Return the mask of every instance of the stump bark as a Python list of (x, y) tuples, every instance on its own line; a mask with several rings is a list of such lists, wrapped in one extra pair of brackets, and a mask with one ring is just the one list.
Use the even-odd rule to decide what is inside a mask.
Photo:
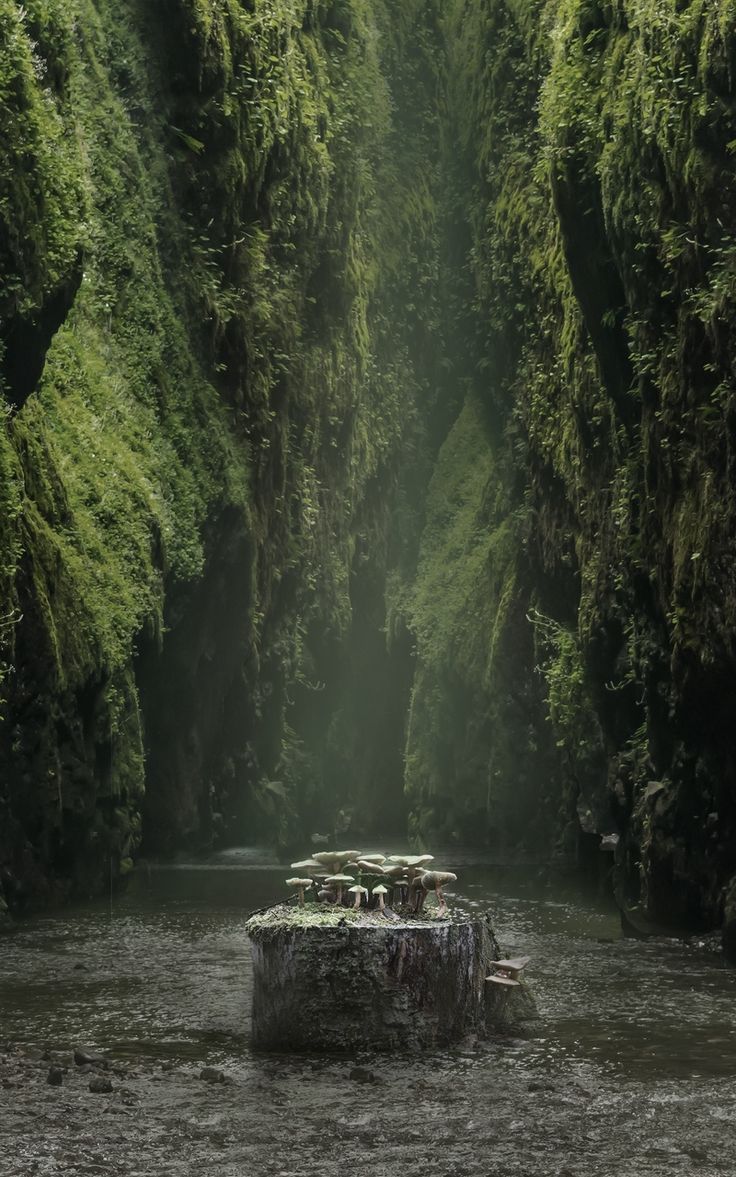
[(248, 921), (253, 954), (254, 982), (252, 1026), (254, 1047), (266, 1050), (336, 1051), (361, 1048), (385, 1050), (423, 1048), (448, 1045), (471, 1033), (482, 1034), (487, 1030), (486, 976), (499, 951), (486, 918), (390, 921), (376, 918), (348, 918), (335, 911), (333, 922), (314, 922), (294, 908), (282, 907)]

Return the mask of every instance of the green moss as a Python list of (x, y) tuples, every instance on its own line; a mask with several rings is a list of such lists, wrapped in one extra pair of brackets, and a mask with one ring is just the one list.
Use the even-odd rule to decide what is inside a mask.
[[(331, 704), (314, 713), (315, 688), (334, 670), (333, 648), (351, 644), (353, 566), (367, 545), (385, 569), (389, 541), (404, 543), (376, 486), (400, 487), (404, 448), (423, 445), (418, 405), (426, 394), (432, 322), (419, 326), (417, 291), (431, 307), (436, 259), (433, 177), (434, 13), (420, 2), (408, 4), (395, 25), (389, 6), (357, 0), (338, 6), (303, 0), (255, 5), (177, 0), (154, 6), (131, 0), (35, 0), (24, 7), (1, 5), (0, 118), (7, 145), (0, 168), (0, 350), (26, 331), (43, 377), (0, 440), (3, 506), (0, 527), (3, 662), (17, 613), (15, 672), (6, 679), (4, 761), (15, 765), (0, 856), (9, 861), (32, 828), (40, 867), (86, 888), (136, 852), (145, 786), (150, 845), (209, 837), (227, 821), (288, 841), (331, 772), (325, 738)], [(407, 117), (414, 137), (398, 159)]]
[(324, 928), (341, 927), (357, 923), (363, 918), (359, 912), (349, 908), (306, 902), (303, 908), (297, 905), (278, 905), (257, 913), (250, 917), (245, 925), (248, 936), (255, 941), (266, 938), (275, 932), (307, 930), (313, 928)]
[(71, 22), (65, 7), (36, 0), (23, 6), (6, 0), (0, 6), (0, 136), (4, 145), (0, 165), (0, 218), (4, 227), (0, 239), (0, 273), (3, 277), (0, 299), (0, 318), (33, 311), (64, 280), (74, 265), (84, 238), (86, 206), (79, 146), (71, 126), (63, 72), (60, 77), (55, 67), (60, 56), (74, 56)]
[[(730, 576), (734, 529), (730, 447), (733, 243), (726, 197), (732, 147), (729, 99), (734, 48), (731, 3), (664, 4), (635, 0), (613, 5), (571, 0), (521, 5), (512, 0), (447, 5), (444, 22), (448, 46), (448, 112), (456, 150), (455, 207), (470, 231), (465, 256), (474, 284), (474, 304), (454, 317), (471, 358), (466, 377), (485, 410), (495, 469), (508, 501), (484, 528), (488, 536), (523, 512), (517, 589), (537, 627), (536, 660), (544, 686), (533, 708), (535, 733), (546, 722), (557, 748), (562, 821), (577, 810), (589, 831), (617, 824), (623, 834), (619, 881), (629, 903), (640, 895), (650, 910), (695, 920), (717, 918), (719, 885), (734, 865), (700, 832), (709, 811), (723, 833), (733, 828), (734, 810), (723, 783), (729, 776), (728, 730), (734, 601)], [(493, 635), (520, 636), (517, 616), (498, 587), (509, 561), (505, 549), (489, 559), (474, 650), (465, 638), (470, 626), (453, 598), (465, 599), (473, 558), (445, 546), (443, 578), (429, 576), (442, 601), (428, 607), (415, 692), (409, 779), (433, 779), (432, 793), (476, 792), (497, 743), (488, 737), (466, 784), (434, 733), (438, 727), (455, 732), (448, 743), (464, 745), (436, 673), (424, 673), (423, 647), (456, 650), (459, 683), (477, 681), (476, 660), (485, 658)], [(467, 732), (492, 716), (498, 683), (489, 696), (475, 691), (465, 698)], [(651, 780), (665, 782), (668, 800), (648, 801)], [(698, 829), (687, 851), (680, 831)]]

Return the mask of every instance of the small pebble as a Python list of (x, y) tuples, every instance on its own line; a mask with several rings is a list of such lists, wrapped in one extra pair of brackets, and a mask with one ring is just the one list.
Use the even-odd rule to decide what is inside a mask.
[(61, 1086), (63, 1082), (63, 1070), (58, 1066), (53, 1065), (49, 1069), (47, 1077), (47, 1084), (53, 1086)]
[(89, 1083), (89, 1092), (96, 1094), (108, 1094), (113, 1092), (113, 1086), (112, 1081), (108, 1078), (98, 1076), (91, 1079)]
[(349, 1079), (356, 1082), (364, 1084), (373, 1083), (377, 1082), (375, 1073), (372, 1071), (362, 1067), (353, 1067), (349, 1074)]
[(225, 1080), (225, 1076), (223, 1071), (214, 1067), (204, 1067), (200, 1073), (200, 1079), (211, 1083), (223, 1083)]

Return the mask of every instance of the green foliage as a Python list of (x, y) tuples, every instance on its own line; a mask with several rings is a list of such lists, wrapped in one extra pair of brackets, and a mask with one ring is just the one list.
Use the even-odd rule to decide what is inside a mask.
[[(736, 530), (732, 479), (734, 241), (731, 230), (733, 3), (551, 0), (526, 5), (512, 0), (459, 1), (446, 7), (449, 113), (466, 171), (457, 204), (472, 234), (466, 254), (475, 289), (475, 320), (464, 327), (473, 339), (474, 389), (489, 409), (505, 487), (515, 489), (527, 512), (527, 607), (536, 609), (539, 665), (545, 681), (546, 708), (559, 748), (565, 802), (584, 801), (598, 823), (616, 820), (626, 836), (620, 858), (627, 891), (664, 915), (674, 903), (684, 918), (716, 919), (721, 878), (734, 868), (705, 833), (704, 814), (717, 811), (721, 830), (733, 828), (728, 723), (736, 603), (731, 568)], [(648, 800), (651, 775), (668, 786), (653, 808)], [(487, 642), (496, 615), (493, 603), (479, 630)], [(677, 831), (697, 830), (686, 853)]]
[[(5, 682), (8, 739), (0, 754), (18, 784), (0, 790), (11, 817), (0, 837), (0, 858), (8, 859), (33, 825), (41, 871), (79, 863), (78, 886), (94, 885), (112, 857), (126, 866), (141, 837), (140, 809), (144, 783), (150, 788), (149, 812), (164, 813), (171, 839), (206, 837), (225, 813), (247, 814), (248, 832), (291, 837), (324, 777), (323, 737), (331, 716), (304, 707), (320, 690), (329, 643), (349, 643), (352, 623), (351, 578), (358, 551), (377, 551), (385, 573), (389, 541), (407, 547), (390, 511), (406, 477), (401, 454), (422, 446), (421, 402), (432, 360), (437, 239), (431, 159), (436, 71), (433, 7), (412, 0), (395, 22), (390, 5), (365, 2), (173, 0), (160, 6), (109, 0), (32, 0), (0, 5), (0, 273), (0, 350), (17, 325), (42, 321), (57, 291), (82, 283), (46, 354), (42, 383), (0, 435), (1, 661), (15, 625), (21, 659)], [(406, 135), (395, 99), (400, 92), (413, 133)], [(32, 697), (38, 719), (21, 719)]]
[(69, 8), (46, 0), (31, 0), (22, 6), (11, 0), (0, 3), (0, 141), (3, 145), (0, 163), (0, 319), (38, 308), (45, 297), (56, 288), (72, 268), (83, 243), (87, 209), (79, 147), (69, 115), (65, 69), (58, 69), (60, 56), (75, 57)]

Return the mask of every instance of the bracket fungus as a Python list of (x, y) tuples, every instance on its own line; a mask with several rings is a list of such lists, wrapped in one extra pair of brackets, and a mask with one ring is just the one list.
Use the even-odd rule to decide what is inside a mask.
[(528, 955), (520, 958), (494, 961), (491, 965), (494, 971), (486, 980), (503, 986), (516, 987), (520, 985), (523, 978), (523, 972), (531, 959)]

